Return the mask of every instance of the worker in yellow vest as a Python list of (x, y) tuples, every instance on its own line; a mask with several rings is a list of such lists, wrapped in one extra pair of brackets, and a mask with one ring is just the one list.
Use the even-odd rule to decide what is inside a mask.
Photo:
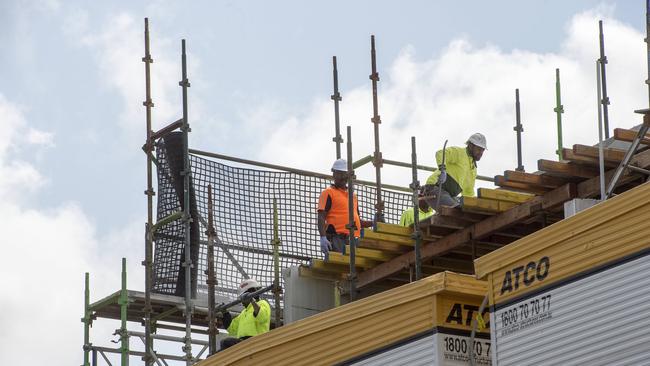
[(449, 147), (445, 149), (445, 160), (443, 163), (443, 150), (436, 152), (436, 160), (439, 167), (426, 181), (425, 192), (426, 199), (430, 206), (435, 209), (438, 202), (438, 195), (440, 195), (439, 202), (440, 205), (454, 207), (460, 203), (457, 197), (460, 193), (463, 196), (471, 197), (475, 196), (474, 187), (477, 174), (477, 163), (481, 158), (487, 147), (486, 139), (484, 135), (480, 133), (475, 133), (469, 137), (466, 143), (466, 147)]
[[(433, 215), (435, 212), (424, 199), (424, 195), (421, 191), (419, 194), (419, 208), (418, 206), (419, 214), (419, 218), (420, 222)], [(407, 209), (401, 214), (400, 221), (400, 225), (408, 227), (414, 225), (414, 208), (412, 207)]]
[(270, 328), (270, 318), (271, 312), (269, 303), (258, 296), (253, 297), (252, 293), (262, 288), (258, 282), (254, 279), (247, 279), (241, 282), (239, 289), (239, 296), (244, 308), (240, 314), (233, 319), (228, 311), (224, 312), (223, 317), (223, 325), (227, 330), (231, 337), (226, 338), (221, 341), (221, 350), (225, 349), (251, 337), (268, 332)]

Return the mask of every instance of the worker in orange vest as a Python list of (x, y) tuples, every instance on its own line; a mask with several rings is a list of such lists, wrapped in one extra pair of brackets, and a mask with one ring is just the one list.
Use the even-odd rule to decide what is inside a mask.
[[(348, 201), (348, 193), (347, 184), (348, 178), (347, 161), (344, 159), (338, 159), (333, 164), (332, 169), (334, 184), (322, 191), (319, 199), (318, 208), (318, 231), (320, 235), (320, 241), (321, 251), (325, 254), (326, 258), (330, 250), (338, 252), (345, 253), (345, 246), (348, 241), (349, 231), (347, 226), (349, 222)], [(373, 221), (360, 220), (357, 197), (355, 193), (354, 198), (354, 219), (356, 228), (355, 237), (359, 237), (360, 229), (373, 226)]]

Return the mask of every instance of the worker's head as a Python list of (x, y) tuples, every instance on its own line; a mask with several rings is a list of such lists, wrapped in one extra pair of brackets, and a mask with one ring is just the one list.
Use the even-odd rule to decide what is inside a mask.
[(345, 188), (347, 184), (348, 176), (348, 172), (347, 161), (344, 159), (339, 159), (334, 162), (332, 169), (333, 177), (334, 181), (334, 185), (339, 188)]
[(261, 287), (259, 283), (254, 279), (246, 279), (241, 282), (241, 283), (239, 287), (239, 291), (238, 292), (240, 299), (242, 299), (242, 305), (245, 307), (249, 305), (250, 301), (246, 299), (243, 295), (246, 293), (252, 293), (260, 289)]
[(486, 139), (484, 135), (480, 133), (472, 134), (466, 143), (467, 143), (468, 150), (470, 154), (475, 161), (479, 161), (487, 147)]
[(425, 196), (423, 187), (419, 190), (418, 197), (418, 202), (420, 210), (425, 211), (427, 211), (428, 210), (430, 206), (429, 205), (425, 199)]

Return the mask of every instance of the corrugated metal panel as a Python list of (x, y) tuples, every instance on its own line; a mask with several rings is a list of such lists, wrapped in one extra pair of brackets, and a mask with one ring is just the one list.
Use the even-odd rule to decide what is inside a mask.
[(349, 364), (352, 366), (391, 366), (398, 365), (421, 366), (431, 366), (433, 361), (437, 356), (437, 335), (431, 335), (389, 350), (365, 359)]
[[(536, 293), (532, 296), (497, 310), (491, 317), (494, 363), (500, 366), (518, 365), (650, 365), (650, 281), (650, 256), (646, 255), (553, 289)], [(535, 300), (540, 302), (540, 311), (533, 310)], [(517, 320), (513, 320), (513, 314), (517, 314)]]
[[(407, 285), (396, 288), (287, 325), (262, 335), (247, 340), (236, 347), (226, 350), (200, 363), (201, 366), (222, 365), (247, 365), (256, 362), (274, 365), (330, 365), (345, 361), (392, 344), (432, 329), (438, 322), (436, 299), (438, 295), (447, 294), (454, 296), (462, 295), (471, 299), (473, 304), (479, 304), (487, 290), (486, 283), (469, 276), (444, 272)], [(246, 353), (242, 353), (244, 344)]]
[[(573, 275), (649, 248), (650, 226), (650, 188), (650, 184), (645, 184), (586, 210), (508, 245), (475, 261), (477, 276), (484, 277), (489, 274), (490, 292), (490, 304), (499, 304), (539, 288), (567, 278)], [(549, 266), (547, 276), (534, 276), (537, 266), (545, 256)], [(546, 268), (541, 268), (543, 275)]]

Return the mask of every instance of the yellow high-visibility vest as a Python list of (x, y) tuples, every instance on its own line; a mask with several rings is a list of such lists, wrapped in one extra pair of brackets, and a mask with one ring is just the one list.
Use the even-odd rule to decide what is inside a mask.
[(254, 315), (254, 309), (252, 304), (250, 304), (236, 317), (232, 321), (227, 330), (230, 335), (237, 338), (250, 337), (268, 332), (270, 328), (270, 318), (271, 312), (269, 303), (265, 300), (256, 301), (260, 308), (257, 318)]
[[(468, 152), (466, 147), (447, 147), (446, 152), (445, 160), (447, 174), (453, 178), (460, 187), (462, 196), (475, 197), (475, 190), (474, 188), (477, 174), (476, 164), (474, 160)], [(437, 170), (427, 179), (426, 184), (436, 184), (441, 171)], [(436, 152), (436, 160), (438, 165), (442, 164), (442, 149)]]
[[(410, 226), (414, 224), (414, 208), (406, 209), (402, 214), (400, 218), (400, 226)], [(430, 207), (426, 212), (418, 208), (419, 212), (419, 220), (421, 221), (433, 215), (436, 212)]]

